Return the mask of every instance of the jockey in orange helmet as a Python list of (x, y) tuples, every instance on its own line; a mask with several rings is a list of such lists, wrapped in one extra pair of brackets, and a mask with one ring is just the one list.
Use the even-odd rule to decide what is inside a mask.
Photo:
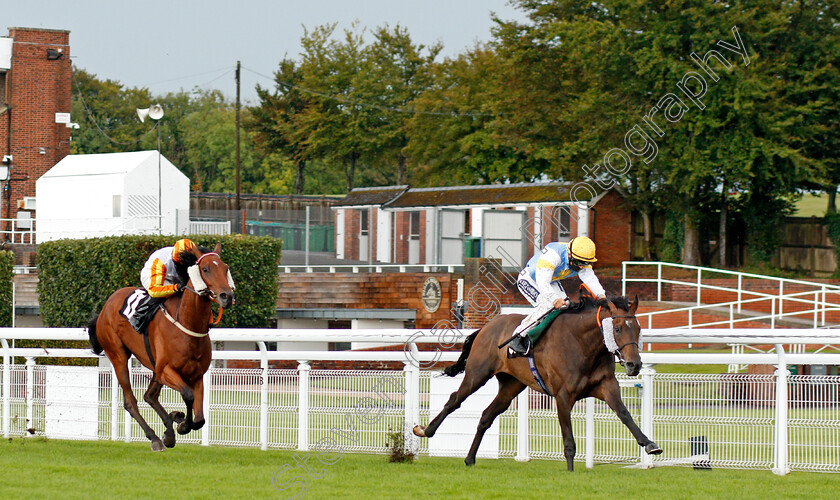
[(190, 239), (180, 239), (173, 246), (161, 248), (151, 254), (140, 273), (141, 283), (148, 293), (149, 299), (139, 304), (129, 321), (138, 332), (144, 333), (148, 323), (154, 315), (158, 305), (168, 297), (183, 290), (188, 279), (184, 265), (182, 261), (182, 253), (192, 253), (197, 246)]

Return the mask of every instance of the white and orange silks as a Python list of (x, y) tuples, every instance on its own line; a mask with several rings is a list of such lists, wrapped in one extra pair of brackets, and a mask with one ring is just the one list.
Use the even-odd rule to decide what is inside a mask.
[(173, 256), (173, 247), (164, 247), (152, 253), (146, 262), (140, 274), (141, 282), (144, 288), (148, 291), (150, 296), (156, 298), (164, 298), (174, 294), (177, 290), (176, 285), (180, 280), (176, 270), (176, 266)]

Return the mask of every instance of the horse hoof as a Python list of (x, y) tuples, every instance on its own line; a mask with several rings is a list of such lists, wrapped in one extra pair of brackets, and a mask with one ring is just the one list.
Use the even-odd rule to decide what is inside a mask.
[(185, 421), (183, 421), (178, 425), (177, 430), (177, 432), (182, 435), (186, 435), (187, 434), (192, 430), (190, 425)]
[(176, 445), (176, 440), (174, 431), (166, 431), (164, 436), (163, 443), (166, 448), (172, 448)]
[(645, 452), (650, 455), (658, 455), (662, 453), (663, 451), (656, 443), (652, 442), (651, 442), (645, 446)]
[(415, 436), (422, 437), (426, 437), (425, 432), (425, 427), (423, 427), (419, 425), (415, 425), (412, 430), (412, 431)]
[(474, 465), (475, 463), (475, 458), (467, 457), (464, 461), (466, 465), (466, 466), (470, 467)]
[(205, 423), (205, 419), (199, 419), (201, 420), (196, 420), (193, 422), (192, 429), (194, 430), (198, 430), (203, 427)]
[(159, 439), (156, 440), (151, 442), (151, 450), (155, 452), (165, 451), (165, 448), (163, 444)]
[(180, 424), (180, 423), (185, 421), (185, 414), (182, 412), (178, 411), (174, 411), (169, 413), (169, 415), (173, 422)]

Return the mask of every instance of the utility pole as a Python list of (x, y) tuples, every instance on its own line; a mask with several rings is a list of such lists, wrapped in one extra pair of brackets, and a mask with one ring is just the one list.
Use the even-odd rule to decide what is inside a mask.
[[(236, 146), (235, 169), (236, 195), (236, 210), (240, 210), (240, 194), (241, 190), (240, 177), (240, 107), (240, 61), (237, 61), (235, 76), (236, 82)], [(245, 230), (243, 225), (242, 231), (244, 234)]]

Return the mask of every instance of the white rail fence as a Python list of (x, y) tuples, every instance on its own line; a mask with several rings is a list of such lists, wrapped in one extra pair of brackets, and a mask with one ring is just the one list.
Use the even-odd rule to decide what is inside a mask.
[[(574, 408), (573, 418), (580, 459), (590, 468), (596, 462), (620, 462), (645, 467), (667, 465), (763, 469), (782, 474), (792, 471), (840, 472), (840, 376), (791, 375), (786, 367), (791, 364), (840, 365), (840, 354), (786, 353), (785, 344), (838, 344), (840, 337), (826, 329), (782, 330), (677, 329), (645, 331), (645, 341), (659, 343), (731, 343), (775, 346), (775, 353), (733, 354), (643, 353), (644, 368), (639, 378), (620, 377), (623, 400), (644, 432), (666, 451), (656, 458), (645, 455), (606, 404), (590, 399)], [(476, 394), (446, 421), (435, 438), (420, 441), (407, 431), (416, 423), (428, 424), (457, 383), (426, 367), (435, 360), (444, 364), (457, 358), (456, 352), (417, 351), (417, 343), (439, 343), (440, 337), (423, 330), (213, 330), (213, 341), (256, 341), (259, 351), (214, 351), (214, 360), (252, 360), (254, 369), (212, 368), (205, 377), (206, 424), (201, 430), (179, 438), (180, 442), (275, 449), (322, 450), (325, 442), (344, 452), (384, 453), (389, 432), (406, 432), (408, 446), (422, 454), (465, 456), (481, 411), (495, 394), (492, 386)], [(95, 357), (86, 349), (13, 348), (10, 341), (20, 339), (86, 340), (82, 329), (0, 329), (2, 353), (2, 424), (4, 437), (38, 435), (61, 438), (147, 441), (142, 432), (122, 408), (122, 398), (111, 367), (58, 367), (35, 364), (39, 357)], [(552, 398), (526, 389), (486, 434), (479, 456), (496, 457), (563, 459), (563, 446)], [(270, 351), (266, 343), (302, 341), (387, 342), (404, 345), (407, 351)], [(655, 366), (673, 364), (732, 364), (774, 365), (774, 375), (657, 373)], [(402, 370), (313, 370), (313, 363), (326, 360), (396, 361)], [(139, 402), (151, 375), (146, 369), (134, 367), (131, 373)], [(179, 395), (168, 388), (161, 393), (161, 401), (168, 411), (184, 409)], [(141, 402), (141, 411), (158, 434), (164, 430), (153, 410)], [(293, 360), (297, 367), (290, 369), (271, 368), (270, 361)], [(25, 363), (12, 364), (13, 356)]]
[[(695, 288), (695, 306), (643, 313), (638, 315), (643, 326), (655, 328), (654, 318), (675, 314), (688, 313), (688, 328), (719, 326), (737, 327), (739, 323), (754, 321), (768, 321), (771, 328), (776, 328), (778, 320), (789, 319), (811, 322), (813, 327), (827, 326), (826, 313), (840, 311), (840, 286), (814, 282), (774, 277), (741, 272), (662, 262), (646, 262), (624, 261), (622, 265), (622, 295), (626, 294), (627, 283), (656, 283), (656, 301), (663, 301), (663, 285)], [(735, 295), (736, 300), (725, 302), (701, 304), (703, 291), (729, 292)], [(728, 313), (728, 318), (716, 321), (696, 321), (694, 313), (714, 313)], [(748, 288), (745, 280), (755, 283), (764, 283), (777, 290), (773, 293)], [(734, 286), (723, 286), (711, 284), (707, 280), (722, 277), (735, 279)], [(695, 274), (695, 278), (668, 278), (664, 275), (668, 271)], [(631, 275), (630, 268), (638, 269), (637, 273), (652, 274), (648, 276)], [(807, 290), (797, 292), (785, 291), (786, 285), (789, 290), (794, 287)], [(758, 311), (763, 312), (769, 309), (767, 313), (754, 313)]]

